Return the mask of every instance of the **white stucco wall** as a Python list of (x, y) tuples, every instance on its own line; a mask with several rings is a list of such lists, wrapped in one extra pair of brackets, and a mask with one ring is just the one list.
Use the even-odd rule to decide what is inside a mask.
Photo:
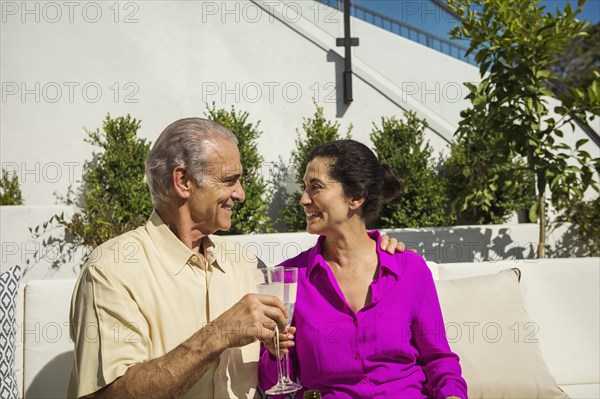
[[(470, 104), (463, 99), (469, 92), (464, 86), (465, 82), (477, 83), (480, 79), (477, 67), (405, 38), (357, 18), (351, 18), (351, 35), (360, 39), (359, 47), (353, 47), (353, 57), (365, 63), (387, 78), (403, 91), (403, 98), (410, 97), (421, 103), (453, 125), (457, 124), (460, 118), (460, 111)], [(298, 4), (305, 18), (333, 37), (343, 37), (343, 16), (341, 12), (321, 4), (313, 4), (309, 1), (300, 1), (288, 0), (292, 4)], [(436, 18), (429, 14), (428, 16), (433, 22)], [(422, 12), (431, 12), (423, 8)], [(441, 12), (437, 17), (442, 18)]]
[[(352, 19), (353, 35), (360, 37), (361, 45), (354, 49), (354, 101), (349, 107), (342, 103), (341, 72), (343, 68), (343, 48), (335, 47), (335, 38), (341, 35), (341, 19), (338, 12), (308, 1), (273, 1), (257, 0), (203, 1), (78, 2), (27, 2), (5, 1), (1, 2), (0, 47), (1, 108), (0, 113), (0, 161), (3, 168), (18, 175), (27, 205), (49, 205), (57, 203), (55, 194), (65, 195), (68, 187), (80, 179), (84, 161), (91, 158), (92, 148), (83, 141), (85, 128), (92, 130), (100, 127), (106, 113), (116, 116), (128, 114), (142, 120), (141, 136), (153, 141), (166, 125), (181, 117), (204, 114), (206, 101), (227, 108), (233, 105), (250, 113), (251, 122), (261, 121), (262, 135), (258, 147), (265, 160), (264, 173), (268, 175), (270, 164), (282, 158), (287, 162), (303, 118), (314, 113), (313, 99), (325, 106), (326, 117), (340, 121), (342, 133), (353, 123), (353, 137), (368, 144), (373, 122), (379, 123), (381, 116), (401, 115), (406, 110), (412, 110), (429, 121), (427, 137), (436, 152), (444, 150), (456, 127), (459, 112), (466, 104), (451, 91), (464, 82), (478, 79), (476, 69), (472, 66), (356, 19)], [(567, 138), (572, 143), (585, 136), (579, 132)], [(589, 151), (597, 157), (599, 147), (589, 144)], [(598, 118), (592, 125), (600, 131)]]
[[(54, 194), (65, 194), (69, 185), (79, 181), (84, 161), (91, 157), (92, 148), (83, 141), (85, 128), (92, 130), (100, 127), (106, 113), (117, 116), (129, 113), (142, 121), (141, 136), (153, 140), (167, 124), (181, 117), (204, 114), (206, 101), (228, 109), (232, 105), (249, 112), (252, 121), (261, 121), (262, 137), (258, 148), (267, 164), (282, 157), (287, 161), (303, 118), (314, 113), (313, 98), (325, 107), (326, 117), (340, 121), (343, 133), (352, 122), (354, 138), (369, 143), (372, 122), (379, 122), (381, 116), (401, 115), (404, 110), (419, 105), (414, 101), (406, 106), (400, 104), (403, 94), (381, 74), (388, 72), (373, 70), (374, 61), (357, 59), (354, 83), (354, 102), (348, 107), (341, 103), (342, 87), (340, 81), (343, 59), (337, 55), (334, 37), (320, 29), (321, 36), (314, 34), (314, 16), (292, 14), (294, 10), (283, 3), (270, 2), (273, 12), (280, 7), (279, 20), (250, 0), (221, 2), (206, 1), (132, 2), (78, 2), (70, 6), (59, 2), (2, 2), (1, 53), (2, 106), (0, 112), (0, 159), (3, 167), (19, 176), (26, 203), (32, 205), (49, 205), (57, 202)], [(432, 51), (374, 27), (362, 26), (360, 31), (363, 48), (373, 50), (369, 42), (385, 35), (387, 41), (378, 43), (377, 48), (396, 42), (413, 50)], [(436, 148), (443, 148), (446, 141), (431, 132), (430, 139)], [(404, 70), (419, 70), (419, 57), (415, 56)], [(440, 62), (458, 62), (439, 53)], [(389, 51), (381, 54), (382, 63), (387, 65)], [(444, 124), (446, 136), (453, 126)], [(355, 21), (356, 30), (362, 23)], [(432, 64), (428, 58), (422, 64)]]

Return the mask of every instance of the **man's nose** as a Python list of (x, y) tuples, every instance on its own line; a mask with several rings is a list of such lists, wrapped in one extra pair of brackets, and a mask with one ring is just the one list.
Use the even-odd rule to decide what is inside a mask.
[(232, 194), (232, 198), (236, 201), (243, 202), (245, 199), (245, 192), (240, 182), (238, 182), (236, 187)]

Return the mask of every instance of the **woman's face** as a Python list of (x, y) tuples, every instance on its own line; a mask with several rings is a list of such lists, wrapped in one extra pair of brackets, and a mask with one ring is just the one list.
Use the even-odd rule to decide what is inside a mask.
[(306, 213), (307, 231), (314, 234), (325, 235), (330, 232), (339, 230), (349, 219), (351, 201), (344, 194), (341, 184), (329, 176), (329, 166), (331, 161), (325, 158), (318, 157), (309, 162), (306, 169), (303, 180), (304, 188), (301, 198), (299, 202)]

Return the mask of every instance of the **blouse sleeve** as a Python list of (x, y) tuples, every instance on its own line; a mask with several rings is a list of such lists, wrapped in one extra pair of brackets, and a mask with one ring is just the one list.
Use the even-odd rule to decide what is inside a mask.
[(458, 356), (452, 352), (447, 341), (444, 323), (437, 293), (431, 273), (422, 259), (421, 284), (423, 288), (423, 295), (417, 307), (417, 312), (412, 327), (412, 332), (416, 346), (420, 353), (418, 361), (422, 366), (427, 377), (427, 383), (429, 390), (435, 399), (443, 399), (449, 396), (456, 396), (463, 399), (467, 399), (467, 385), (461, 374), (461, 369)]

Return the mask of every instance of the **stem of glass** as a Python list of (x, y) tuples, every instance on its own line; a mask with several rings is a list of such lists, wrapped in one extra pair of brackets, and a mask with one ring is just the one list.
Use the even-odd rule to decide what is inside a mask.
[(279, 337), (279, 332), (277, 324), (275, 327), (275, 333), (274, 340), (276, 352), (277, 367), (278, 377), (278, 384), (276, 385), (281, 385), (284, 383), (284, 379), (282, 365), (282, 361), (280, 352)]

